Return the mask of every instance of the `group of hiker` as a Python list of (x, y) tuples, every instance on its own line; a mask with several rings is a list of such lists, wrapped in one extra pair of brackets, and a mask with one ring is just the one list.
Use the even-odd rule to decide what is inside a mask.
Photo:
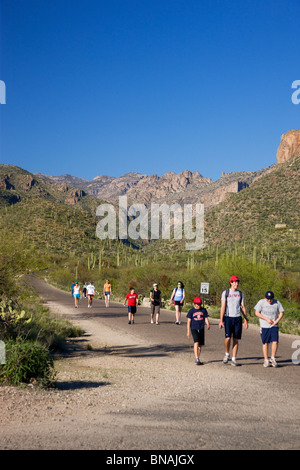
[(91, 280), (88, 284), (88, 282), (85, 282), (82, 291), (80, 285), (77, 280), (76, 282), (72, 283), (71, 286), (71, 294), (74, 299), (75, 304), (75, 308), (78, 308), (80, 298), (83, 296), (88, 299), (88, 308), (92, 307), (93, 298), (95, 294), (95, 287), (92, 282)]
[[(220, 314), (219, 328), (224, 328), (225, 334), (223, 363), (227, 364), (230, 360), (230, 347), (231, 349), (231, 365), (236, 366), (239, 342), (242, 336), (242, 328), (248, 329), (248, 321), (246, 311), (244, 294), (238, 289), (240, 280), (237, 276), (230, 276), (230, 287), (222, 292)], [(255, 314), (259, 319), (260, 325), (260, 331), (264, 360), (263, 367), (271, 366), (277, 367), (276, 356), (279, 338), (279, 330), (278, 323), (282, 319), (284, 312), (282, 304), (276, 300), (272, 291), (267, 291), (264, 298), (258, 301), (254, 308)], [(187, 313), (187, 338), (193, 337), (194, 345), (195, 365), (201, 365), (200, 356), (201, 348), (205, 343), (205, 328), (210, 329), (209, 316), (200, 297), (194, 297), (193, 306)], [(183, 282), (179, 281), (173, 290), (168, 304), (174, 303), (175, 311), (175, 324), (180, 326), (182, 309), (185, 299), (185, 291)], [(153, 288), (150, 292), (150, 324), (159, 324), (160, 309), (162, 301), (161, 292), (158, 288), (158, 284), (154, 283)], [(133, 324), (139, 300), (138, 295), (132, 287), (124, 300), (123, 305), (128, 304), (128, 324)], [(91, 307), (95, 289), (92, 282), (84, 285), (83, 292), (88, 298), (89, 306)], [(109, 307), (111, 292), (111, 282), (107, 279), (103, 287), (106, 307)], [(75, 307), (78, 306), (78, 300), (81, 293), (81, 289), (77, 281), (72, 288), (72, 294), (75, 299)], [(271, 348), (269, 360), (269, 348), (271, 344)]]
[[(232, 340), (232, 350), (231, 365), (236, 366), (239, 341), (241, 339), (243, 325), (247, 330), (248, 326), (248, 322), (245, 305), (244, 294), (238, 289), (240, 280), (237, 276), (231, 276), (230, 281), (230, 287), (222, 292), (221, 301), (219, 328), (224, 328), (225, 332), (225, 341), (224, 347), (225, 351), (223, 361), (225, 365), (230, 361), (230, 356), (231, 338)], [(284, 314), (284, 310), (282, 304), (274, 298), (274, 293), (268, 290), (263, 298), (254, 306), (255, 314), (259, 319), (260, 323), (260, 330), (264, 359), (264, 367), (272, 366), (277, 368), (276, 356), (279, 338), (279, 329), (278, 324)], [(202, 364), (200, 360), (201, 346), (205, 345), (205, 324), (207, 329), (210, 328), (208, 311), (204, 308), (201, 297), (194, 297), (193, 307), (187, 313), (187, 337), (193, 336), (194, 346), (195, 363), (198, 365)], [(181, 325), (181, 314), (183, 305), (185, 298), (185, 292), (183, 283), (179, 281), (176, 288), (173, 289), (170, 301), (170, 306), (174, 301), (176, 324)], [(153, 284), (153, 289), (150, 293), (151, 307), (151, 323), (154, 323), (154, 315), (156, 312), (156, 324), (158, 324), (159, 315), (160, 295), (157, 284)], [(271, 353), (269, 361), (269, 345), (271, 345)]]
[[(232, 336), (232, 354), (231, 363), (235, 367), (239, 341), (242, 335), (242, 316), (244, 319), (244, 327), (248, 329), (248, 322), (244, 300), (244, 295), (238, 288), (240, 280), (237, 276), (230, 277), (230, 287), (223, 292), (221, 298), (221, 303), (219, 329), (225, 327), (225, 354), (223, 360), (224, 364), (229, 361), (230, 351), (230, 342)], [(278, 347), (279, 335), (279, 328), (278, 324), (284, 313), (284, 309), (281, 303), (274, 298), (274, 293), (270, 290), (265, 293), (265, 297), (257, 302), (254, 307), (255, 315), (259, 318), (260, 326), (260, 330), (264, 359), (264, 367), (272, 366), (277, 368), (277, 363), (275, 358)], [(269, 345), (271, 345), (271, 355), (269, 361)]]
[[(77, 281), (71, 284), (71, 294), (75, 301), (75, 308), (78, 308), (80, 298), (83, 296), (84, 298), (88, 298), (88, 307), (92, 309), (93, 298), (95, 294), (95, 287), (92, 281), (88, 282), (85, 282), (82, 289)], [(106, 307), (109, 307), (110, 302), (111, 288), (111, 284), (109, 280), (106, 280), (103, 288), (103, 292), (105, 297), (105, 303)]]

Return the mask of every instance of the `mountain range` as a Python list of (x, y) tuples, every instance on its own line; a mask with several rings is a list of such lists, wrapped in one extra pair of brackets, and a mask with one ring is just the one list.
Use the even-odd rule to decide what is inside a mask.
[[(206, 209), (215, 206), (226, 199), (230, 193), (237, 193), (246, 188), (263, 176), (267, 174), (274, 169), (275, 164), (267, 168), (254, 172), (241, 172), (225, 173), (216, 181), (202, 176), (198, 171), (194, 172), (187, 170), (177, 174), (171, 171), (161, 176), (156, 174), (148, 175), (131, 172), (120, 177), (104, 176), (97, 176), (91, 181), (67, 174), (59, 176), (45, 175), (37, 172), (36, 175), (50, 182), (67, 187), (77, 188), (94, 197), (113, 202), (118, 202), (118, 197), (126, 194), (129, 203), (142, 203), (148, 206), (151, 202), (172, 204), (173, 203), (203, 203)], [(292, 130), (281, 136), (281, 141), (277, 153), (277, 163), (282, 163), (300, 155), (300, 130)]]
[[(3, 217), (9, 214), (10, 222), (14, 211), (23, 212), (30, 228), (31, 209), (37, 217), (48, 203), (52, 208), (50, 212), (82, 209), (90, 223), (88, 229), (83, 228), (83, 233), (88, 233), (92, 224), (97, 224), (96, 215), (96, 208), (103, 200), (117, 202), (117, 196), (127, 194), (129, 203), (136, 202), (148, 204), (152, 202), (204, 203), (206, 209), (205, 224), (205, 234), (206, 246), (218, 246), (251, 240), (251, 245), (264, 246), (276, 246), (282, 250), (299, 247), (299, 222), (300, 218), (299, 203), (300, 154), (300, 130), (283, 134), (277, 154), (277, 163), (268, 168), (255, 172), (223, 173), (221, 178), (215, 182), (208, 178), (204, 178), (200, 173), (187, 171), (177, 174), (170, 172), (160, 177), (156, 175), (149, 176), (136, 173), (129, 173), (119, 178), (107, 176), (99, 176), (90, 181), (69, 175), (57, 176), (34, 174), (12, 165), (0, 165), (0, 207), (12, 207), (8, 213), (6, 208)], [(27, 229), (26, 221), (22, 230)], [(81, 226), (85, 227), (83, 219)]]
[(272, 170), (273, 166), (256, 172), (249, 172), (223, 173), (221, 178), (215, 182), (209, 178), (205, 178), (198, 172), (192, 172), (187, 170), (177, 174), (173, 172), (169, 172), (161, 176), (154, 174), (149, 176), (138, 173), (128, 173), (120, 177), (98, 176), (91, 181), (69, 175), (55, 176), (37, 173), (34, 175), (57, 185), (77, 188), (94, 197), (113, 202), (117, 202), (119, 196), (126, 195), (129, 203), (143, 203), (147, 206), (153, 202), (160, 203), (164, 202), (168, 204), (177, 203), (181, 204), (186, 203), (203, 203), (207, 209), (223, 201), (226, 197), (228, 193), (236, 193), (247, 187), (259, 178)]

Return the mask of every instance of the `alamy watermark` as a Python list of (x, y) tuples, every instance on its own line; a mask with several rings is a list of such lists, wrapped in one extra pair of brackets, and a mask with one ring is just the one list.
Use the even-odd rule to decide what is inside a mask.
[(6, 104), (6, 86), (4, 81), (0, 80), (0, 104)]
[(173, 238), (178, 240), (184, 237), (186, 241), (185, 246), (185, 250), (200, 250), (204, 245), (204, 204), (175, 204), (169, 205), (165, 203), (161, 204), (151, 203), (150, 212), (146, 205), (138, 203), (131, 205), (128, 209), (127, 196), (119, 196), (118, 219), (115, 207), (109, 203), (105, 203), (98, 206), (96, 213), (96, 217), (102, 217), (97, 225), (96, 232), (99, 239), (130, 239), (134, 240), (141, 239), (147, 240), (165, 239), (170, 239), (173, 231)]
[(297, 90), (293, 92), (291, 97), (292, 103), (296, 105), (300, 103), (300, 80), (294, 80), (291, 87), (292, 89), (296, 89)]
[(0, 364), (5, 364), (6, 362), (6, 351), (5, 344), (1, 339), (0, 342)]
[(293, 352), (292, 357), (292, 361), (294, 365), (300, 365), (300, 340), (295, 340), (294, 342), (293, 340), (292, 347), (293, 349), (297, 349)]

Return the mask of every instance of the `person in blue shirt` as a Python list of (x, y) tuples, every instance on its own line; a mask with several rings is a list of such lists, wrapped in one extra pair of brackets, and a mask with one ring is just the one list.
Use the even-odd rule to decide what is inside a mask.
[(75, 283), (74, 281), (71, 285), (71, 295), (73, 298), (73, 293), (75, 285)]
[(194, 299), (194, 308), (190, 309), (187, 315), (187, 337), (190, 338), (191, 333), (194, 341), (194, 345), (195, 365), (203, 365), (200, 361), (201, 346), (205, 345), (205, 323), (208, 330), (210, 327), (207, 310), (202, 306), (202, 300), (199, 296)]
[(172, 304), (172, 300), (174, 299), (175, 311), (176, 319), (175, 323), (178, 325), (182, 324), (181, 323), (181, 313), (184, 302), (185, 296), (185, 292), (183, 283), (180, 281), (178, 281), (177, 287), (173, 289), (173, 290), (170, 301), (170, 305)]

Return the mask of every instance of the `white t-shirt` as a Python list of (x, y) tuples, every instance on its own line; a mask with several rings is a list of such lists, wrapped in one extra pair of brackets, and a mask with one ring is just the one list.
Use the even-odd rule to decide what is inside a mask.
[[(277, 300), (275, 298), (271, 304), (265, 299), (261, 299), (256, 305), (256, 306), (253, 308), (264, 316), (274, 321), (276, 321), (278, 317), (278, 313), (284, 312), (284, 310), (282, 304)], [(270, 328), (273, 326), (267, 322), (267, 321), (263, 319), (259, 319), (261, 328)]]
[(86, 287), (87, 291), (87, 295), (94, 295), (95, 291), (95, 289), (94, 285), (89, 285)]

